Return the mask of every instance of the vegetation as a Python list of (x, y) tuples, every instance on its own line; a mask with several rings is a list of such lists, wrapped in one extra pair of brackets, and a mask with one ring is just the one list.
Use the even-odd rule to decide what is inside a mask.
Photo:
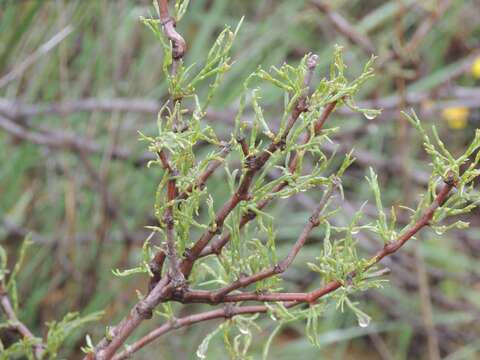
[[(7, 132), (0, 138), (5, 149), (15, 147), (13, 154), (3, 159), (7, 169), (2, 175), (4, 241), (0, 247), (0, 305), (5, 316), (0, 335), (1, 357), (41, 359), (69, 356), (90, 359), (118, 359), (153, 354), (159, 338), (165, 338), (163, 347), (175, 346), (169, 331), (184, 331), (181, 342), (190, 345), (184, 357), (245, 359), (289, 356), (310, 340), (305, 357), (327, 351), (328, 343), (348, 344), (349, 339), (367, 334), (382, 358), (407, 358), (414, 347), (422, 350), (418, 358), (462, 357), (474, 353), (479, 344), (467, 337), (456, 343), (439, 343), (440, 331), (465, 337), (462, 326), (478, 313), (478, 301), (470, 289), (477, 273), (471, 258), (478, 249), (468, 240), (478, 233), (475, 215), (480, 196), (475, 188), (480, 174), (480, 129), (468, 132), (449, 151), (439, 135), (447, 128), (462, 130), (470, 126), (469, 95), (475, 88), (462, 87), (466, 100), (456, 88), (459, 106), (437, 107), (446, 122), (427, 127), (406, 104), (419, 105), (419, 100), (444, 103), (432, 96), (444, 82), (471, 70), (467, 77), (475, 77), (477, 53), (416, 80), (411, 73), (421, 66), (415, 56), (422, 42), (438, 35), (432, 31), (442, 13), (455, 19), (470, 4), (443, 2), (411, 33), (410, 2), (388, 3), (374, 8), (356, 28), (323, 1), (278, 4), (264, 25), (270, 36), (256, 40), (255, 48), (235, 47), (244, 32), (254, 34), (255, 28), (242, 18), (218, 31), (219, 17), (226, 2), (199, 3), (157, 1), (151, 14), (139, 18), (155, 37), (163, 53), (159, 62), (158, 47), (141, 65), (142, 85), (161, 97), (160, 101), (127, 98), (70, 100), (59, 103), (27, 105), (9, 100), (9, 95), (20, 92), (23, 74), (74, 30), (70, 24), (0, 79), (0, 86), (6, 89), (0, 104), (0, 126)], [(283, 15), (303, 13), (307, 31), (311, 8), (324, 15), (330, 26), (355, 45), (346, 54), (339, 44), (317, 53), (316, 48), (304, 50), (310, 41), (308, 34), (292, 29), (291, 34), (299, 57), (288, 53), (291, 41), (272, 52), (270, 47), (277, 42), (270, 30)], [(2, 16), (12, 20), (17, 11), (28, 10), (6, 43), (13, 48), (27, 31), (43, 6), (35, 2), (9, 6)], [(44, 88), (43, 101), (52, 101), (69, 82), (80, 89), (81, 76), (72, 83), (68, 53), (73, 49), (59, 48), (60, 79), (43, 79), (57, 89)], [(383, 48), (366, 33), (395, 17), (398, 48)], [(205, 9), (204, 30), (190, 41), (182, 26), (197, 9)], [(401, 308), (415, 303), (422, 320), (415, 331), (389, 320), (392, 316), (412, 324)], [(118, 69), (114, 94), (137, 92), (132, 78), (125, 80), (125, 70)], [(45, 332), (39, 316), (56, 295), (63, 304), (49, 316)], [(119, 122), (123, 113), (153, 113), (144, 124)], [(68, 130), (57, 130), (54, 124), (69, 114), (79, 120)], [(389, 89), (389, 80), (396, 87), (397, 97), (374, 99), (376, 91)], [(128, 149), (136, 130), (147, 152)], [(113, 112), (108, 125), (100, 124), (102, 110)], [(424, 334), (426, 341), (415, 345), (414, 333)], [(454, 242), (463, 241), (474, 249), (472, 254)], [(412, 159), (418, 143), (426, 154)], [(245, 10), (263, 11), (261, 5), (245, 5)], [(41, 158), (50, 168), (40, 170), (35, 163)], [(48, 116), (41, 125), (31, 121), (35, 116)], [(354, 317), (358, 326), (340, 331)], [(286, 338), (281, 355), (273, 346)], [(419, 300), (412, 301), (412, 289), (419, 287)], [(136, 49), (130, 49), (126, 61), (131, 65)], [(345, 59), (355, 54), (357, 59), (347, 68)], [(80, 163), (86, 171), (77, 174), (71, 171)], [(329, 61), (328, 77), (318, 75)], [(212, 33), (218, 34), (209, 47), (204, 46)], [(208, 345), (223, 340), (222, 351)], [(154, 42), (136, 32), (151, 49)], [(257, 53), (272, 54), (255, 63)], [(403, 251), (406, 243), (415, 248), (414, 253)], [(53, 240), (41, 234), (51, 232), (58, 238)], [(78, 225), (91, 232), (84, 234), (77, 232)], [(88, 71), (86, 85), (95, 83)], [(9, 51), (0, 60), (9, 64)], [(357, 100), (367, 95), (374, 97), (372, 101)], [(26, 185), (15, 181), (19, 176), (27, 180)], [(353, 150), (358, 144), (371, 150)], [(395, 286), (387, 285), (387, 279), (396, 280)], [(78, 135), (92, 130), (95, 136)], [(382, 122), (392, 116), (397, 122)], [(34, 180), (49, 187), (45, 191)], [(476, 44), (474, 27), (470, 34)]]

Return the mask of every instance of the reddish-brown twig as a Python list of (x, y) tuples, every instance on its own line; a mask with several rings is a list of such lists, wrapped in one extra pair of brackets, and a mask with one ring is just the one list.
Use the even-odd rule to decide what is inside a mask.
[[(140, 323), (146, 319), (151, 318), (153, 310), (163, 298), (168, 295), (171, 290), (184, 284), (184, 277), (180, 270), (176, 250), (173, 211), (174, 201), (178, 194), (176, 183), (177, 171), (172, 164), (166, 151), (162, 149), (158, 152), (158, 156), (163, 167), (168, 172), (169, 176), (167, 187), (167, 206), (164, 214), (163, 221), (166, 227), (167, 241), (167, 251), (166, 256), (168, 257), (170, 270), (169, 275), (159, 280), (161, 269), (164, 259), (162, 254), (157, 253), (152, 261), (159, 261), (149, 267), (156, 272), (151, 280), (150, 291), (145, 298), (138, 302), (124, 319), (110, 331), (110, 340), (105, 337), (96, 347), (93, 354), (96, 359), (110, 359), (117, 350), (125, 341), (132, 332), (137, 328)], [(174, 62), (172, 68), (173, 75), (177, 72), (178, 66), (186, 50), (186, 44), (184, 40), (175, 30), (175, 20), (169, 16), (168, 4), (168, 0), (158, 0), (160, 19), (166, 36), (172, 42)], [(172, 106), (176, 102), (181, 99), (172, 99)]]
[(174, 167), (166, 151), (160, 150), (158, 154), (161, 163), (164, 169), (168, 172), (169, 178), (167, 184), (167, 206), (163, 218), (163, 222), (166, 228), (167, 244), (166, 242), (167, 248), (166, 253), (169, 263), (169, 275), (175, 287), (181, 285), (184, 281), (184, 277), (179, 268), (179, 264), (175, 241), (174, 218), (173, 212), (174, 202), (177, 196), (176, 176), (178, 176), (178, 172)]
[[(219, 254), (224, 246), (227, 244), (230, 238), (231, 234), (227, 232), (202, 251), (200, 255), (202, 257), (212, 254)], [(313, 136), (318, 136), (320, 133), (326, 121), (336, 106), (336, 102), (333, 102), (326, 105), (321, 115), (314, 125), (314, 132)], [(294, 173), (297, 168), (298, 158), (299, 154), (296, 151), (290, 160), (288, 169), (290, 173)], [(249, 222), (255, 218), (257, 214), (251, 212), (242, 216), (239, 227), (242, 228)], [(272, 193), (276, 193), (282, 190), (289, 184), (286, 180), (278, 184), (272, 189)], [(259, 202), (256, 206), (260, 211), (271, 201), (270, 197)], [(309, 142), (312, 136), (311, 132), (307, 132), (301, 144), (304, 145)]]
[[(169, 15), (168, 2), (167, 0), (157, 0), (159, 6), (160, 18), (164, 33), (167, 38), (172, 42), (173, 50), (173, 59), (176, 60), (183, 58), (187, 47), (186, 43), (182, 36), (175, 30), (176, 24), (176, 20)], [(175, 72), (176, 70), (175, 68), (171, 69)]]
[[(219, 159), (217, 159), (210, 161), (206, 168), (196, 179), (194, 184), (190, 185), (187, 189), (176, 196), (175, 200), (186, 200), (195, 188), (202, 189), (205, 185), (208, 179), (223, 162), (225, 157), (227, 156), (230, 151), (230, 147), (226, 144), (222, 144), (222, 149), (218, 155)], [(150, 291), (161, 278), (162, 269), (166, 258), (166, 255), (164, 251), (160, 250), (154, 256), (149, 265), (151, 271), (153, 275), (150, 281)]]
[(191, 185), (184, 191), (180, 193), (177, 197), (178, 200), (182, 200), (187, 198), (192, 192), (194, 188), (202, 189), (205, 185), (206, 182), (215, 171), (224, 161), (223, 159), (229, 154), (230, 150), (230, 146), (225, 143), (220, 144), (221, 149), (218, 155), (219, 158), (214, 160), (210, 161), (206, 169), (196, 178), (195, 183)]
[(195, 324), (196, 323), (209, 320), (221, 318), (229, 318), (236, 315), (245, 314), (266, 312), (269, 309), (265, 306), (246, 306), (244, 307), (231, 309), (227, 307), (223, 309), (214, 310), (192, 315), (187, 316), (169, 321), (169, 322), (154, 330), (133, 344), (128, 347), (128, 349), (114, 356), (113, 360), (127, 359), (134, 353), (154, 340), (164, 334), (175, 329)]
[[(317, 55), (311, 55), (307, 62), (307, 73), (304, 80), (305, 92), (299, 99), (290, 116), (282, 135), (249, 163), (247, 169), (239, 186), (231, 198), (217, 214), (214, 225), (218, 228), (222, 226), (224, 221), (228, 215), (238, 204), (242, 200), (248, 197), (248, 190), (255, 174), (260, 170), (269, 159), (272, 153), (283, 147), (290, 132), (299, 116), (304, 112), (308, 110), (307, 104), (308, 84), (311, 79), (317, 60)], [(175, 288), (174, 284), (171, 283), (169, 277), (163, 277), (153, 288), (151, 291), (144, 299), (137, 303), (127, 316), (116, 326), (111, 331), (111, 342), (105, 338), (99, 343), (95, 349), (95, 355), (97, 359), (109, 359), (124, 342), (128, 337), (138, 326), (141, 322), (150, 317), (154, 307), (161, 301), (168, 297)], [(188, 251), (189, 255), (179, 266), (183, 273), (187, 277), (195, 260), (208, 242), (216, 232), (211, 231), (207, 231), (194, 246), (193, 248)], [(165, 162), (164, 166), (169, 166)]]
[(258, 155), (246, 159), (246, 170), (238, 187), (232, 196), (216, 214), (214, 222), (211, 226), (190, 249), (187, 249), (185, 253), (186, 257), (181, 266), (182, 271), (187, 278), (191, 271), (193, 264), (214, 236), (222, 231), (224, 222), (227, 217), (240, 202), (249, 198), (249, 189), (255, 175), (265, 164), (270, 158), (272, 154), (285, 146), (287, 138), (291, 130), (302, 113), (308, 111), (307, 96), (308, 98), (308, 90), (318, 59), (317, 55), (310, 55), (306, 62), (307, 70), (304, 80), (304, 92), (297, 101), (290, 115), (284, 130), (280, 136), (270, 143), (270, 145)]
[[(242, 314), (263, 313), (269, 311), (269, 307), (262, 305), (256, 305), (254, 306), (228, 307), (198, 314), (190, 315), (167, 323), (154, 330), (133, 344), (129, 346), (127, 350), (114, 357), (115, 360), (124, 359), (146, 345), (167, 332), (177, 328), (191, 325), (200, 322), (220, 318), (230, 318), (234, 316)], [(437, 209), (444, 203), (450, 192), (456, 185), (453, 175), (449, 174), (442, 187), (431, 204), (425, 211), (421, 217), (412, 225), (396, 240), (386, 245), (380, 250), (368, 261), (366, 266), (359, 272), (354, 271), (347, 275), (347, 279), (352, 279), (362, 273), (385, 257), (391, 255), (399, 249), (409, 240), (424, 227), (428, 225)], [(336, 290), (342, 286), (345, 279), (331, 281), (320, 288), (307, 293), (277, 293), (267, 294), (247, 293), (230, 295), (226, 295), (225, 299), (229, 301), (245, 301), (249, 300), (262, 301), (285, 301), (284, 306), (288, 308), (295, 306), (301, 303), (307, 303), (311, 304), (320, 298)], [(203, 298), (208, 303), (210, 299), (210, 294), (196, 291), (190, 297), (190, 301), (195, 302), (194, 298)], [(188, 292), (185, 292), (184, 296), (189, 297)]]
[(94, 359), (97, 360), (106, 360), (110, 359), (132, 333), (143, 321), (152, 317), (153, 309), (164, 299), (170, 294), (174, 287), (169, 282), (169, 277), (163, 277), (155, 286), (146, 297), (137, 303), (123, 319), (113, 328), (109, 332), (108, 338), (106, 337), (99, 342), (95, 348), (95, 353), (87, 355), (84, 360)]
[(333, 180), (333, 182), (325, 192), (320, 202), (313, 212), (303, 230), (292, 248), (286, 257), (276, 265), (252, 275), (239, 278), (233, 283), (210, 294), (210, 299), (214, 302), (218, 302), (225, 295), (235, 290), (246, 287), (252, 284), (278, 274), (285, 272), (295, 258), (298, 253), (304, 245), (313, 229), (319, 225), (319, 218), (321, 214), (325, 209), (337, 185), (336, 180)]
[(28, 327), (19, 320), (16, 315), (14, 309), (6, 292), (3, 288), (0, 287), (0, 307), (5, 313), (11, 327), (15, 329), (24, 339), (32, 341), (32, 345), (34, 352), (35, 359), (41, 359), (42, 357), (44, 345), (41, 341), (37, 342), (37, 337), (30, 331)]

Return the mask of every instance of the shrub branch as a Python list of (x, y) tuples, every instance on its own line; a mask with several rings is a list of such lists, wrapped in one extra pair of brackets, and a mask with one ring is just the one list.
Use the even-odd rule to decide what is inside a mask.
[[(335, 291), (387, 256), (396, 252), (409, 240), (413, 237), (424, 227), (428, 225), (436, 211), (446, 200), (450, 192), (456, 185), (453, 175), (449, 174), (436, 197), (417, 222), (410, 227), (395, 241), (388, 244), (371, 257), (361, 272), (354, 271), (347, 275), (345, 279), (334, 280), (315, 290), (305, 293), (273, 293), (267, 294), (245, 293), (226, 295), (226, 290), (242, 288), (235, 283), (216, 292), (208, 291), (189, 291), (185, 293), (182, 302), (221, 303), (249, 301), (272, 302), (283, 302), (284, 308), (290, 308), (302, 303), (312, 304), (319, 299)], [(118, 360), (125, 359), (157, 338), (172, 330), (209, 320), (221, 318), (227, 319), (237, 315), (266, 313), (272, 309), (265, 305), (253, 305), (251, 306), (235, 306), (231, 307), (225, 306), (224, 308), (178, 318), (164, 324), (146, 335), (131, 345), (124, 351), (112, 358)], [(288, 256), (284, 260), (286, 264), (290, 264), (298, 251), (303, 245), (301, 236)], [(302, 234), (311, 231), (310, 227), (314, 226), (314, 222), (309, 221)], [(319, 215), (321, 211), (320, 204), (313, 213)], [(262, 275), (259, 278), (251, 283), (262, 279)], [(212, 302), (212, 296), (215, 301)]]

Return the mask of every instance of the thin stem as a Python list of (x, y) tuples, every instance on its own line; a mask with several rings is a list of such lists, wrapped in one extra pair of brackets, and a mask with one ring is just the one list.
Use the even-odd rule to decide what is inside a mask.
[(262, 313), (268, 311), (267, 306), (247, 306), (236, 308), (227, 307), (223, 309), (219, 309), (187, 316), (175, 319), (166, 323), (160, 327), (152, 331), (130, 346), (125, 350), (113, 357), (113, 360), (119, 360), (126, 359), (134, 353), (162, 335), (175, 329), (192, 325), (196, 323), (214, 319), (225, 318), (230, 318), (233, 316), (243, 314)]
[(132, 333), (143, 321), (152, 317), (153, 309), (172, 292), (173, 286), (169, 283), (170, 279), (168, 277), (164, 277), (158, 282), (149, 294), (135, 305), (119, 324), (109, 331), (109, 336), (102, 339), (97, 345), (93, 354), (87, 355), (84, 360), (94, 359), (97, 360), (106, 360), (110, 359)]
[(250, 196), (249, 189), (257, 172), (261, 169), (270, 158), (272, 154), (279, 150), (284, 148), (288, 136), (291, 130), (302, 113), (308, 111), (307, 100), (308, 90), (318, 59), (317, 55), (310, 55), (306, 62), (307, 70), (304, 80), (305, 89), (303, 93), (299, 98), (290, 115), (285, 128), (280, 136), (258, 155), (246, 161), (246, 170), (238, 187), (232, 196), (217, 213), (214, 220), (214, 224), (200, 238), (191, 248), (186, 250), (186, 259), (182, 262), (181, 267), (182, 271), (186, 277), (188, 277), (195, 261), (214, 236), (222, 231), (223, 225), (227, 217), (236, 207), (242, 200), (248, 200)]
[(169, 275), (177, 286), (183, 283), (185, 279), (180, 271), (178, 258), (175, 241), (174, 220), (173, 212), (174, 202), (177, 196), (176, 177), (178, 175), (178, 171), (174, 167), (169, 158), (168, 154), (162, 149), (158, 154), (163, 167), (169, 173), (169, 177), (167, 185), (167, 206), (164, 214), (163, 221), (166, 227), (167, 245), (167, 250), (166, 255), (169, 261)]
[(320, 202), (314, 210), (303, 230), (288, 254), (281, 262), (269, 268), (252, 275), (240, 278), (231, 284), (214, 292), (211, 293), (211, 298), (213, 302), (221, 301), (222, 297), (235, 290), (246, 287), (252, 284), (275, 275), (285, 272), (294, 260), (298, 253), (304, 245), (313, 229), (319, 225), (319, 217), (326, 207), (337, 186), (336, 181), (334, 181), (325, 192)]
[(30, 331), (28, 327), (19, 320), (16, 315), (10, 300), (5, 290), (0, 286), (0, 306), (6, 315), (10, 324), (24, 339), (31, 340), (33, 344), (34, 355), (36, 359), (41, 359), (44, 351), (43, 349), (45, 345), (40, 341), (39, 343), (35, 343), (38, 338)]
[[(436, 210), (444, 203), (450, 192), (455, 186), (455, 184), (450, 175), (449, 175), (433, 202), (418, 221), (410, 227), (396, 240), (386, 245), (373, 256), (370, 259), (367, 266), (362, 270), (364, 271), (371, 267), (387, 256), (391, 255), (397, 251), (418, 232), (424, 227), (429, 224)], [(311, 293), (311, 299), (316, 299), (325, 294), (334, 290), (341, 286), (343, 284), (338, 280), (334, 280), (318, 290)], [(350, 279), (358, 275), (355, 271), (346, 276)], [(327, 291), (331, 287), (333, 290)]]
[(210, 161), (207, 167), (196, 179), (195, 183), (191, 185), (184, 191), (177, 196), (177, 199), (182, 200), (186, 199), (192, 192), (195, 188), (202, 189), (209, 178), (215, 171), (220, 165), (224, 163), (224, 159), (230, 152), (230, 145), (223, 143), (221, 145), (221, 149), (218, 155), (219, 159), (217, 159)]
[[(183, 317), (167, 323), (152, 331), (130, 346), (124, 351), (114, 357), (115, 360), (120, 360), (126, 358), (157, 338), (170, 331), (182, 327), (189, 326), (196, 323), (213, 319), (224, 318), (230, 318), (237, 315), (246, 314), (264, 313), (269, 311), (269, 307), (262, 305), (250, 306), (232, 307), (227, 306), (222, 309), (215, 310)], [(405, 231), (396, 241), (392, 242), (379, 251), (371, 258), (362, 272), (366, 270), (378, 262), (385, 257), (394, 253), (399, 249), (418, 232), (424, 227), (428, 225), (437, 209), (445, 202), (450, 192), (456, 185), (450, 174), (434, 200), (424, 213), (421, 218)], [(283, 303), (286, 308), (290, 308), (302, 303), (313, 303), (322, 297), (340, 288), (343, 284), (343, 280), (333, 280), (322, 287), (305, 294), (299, 293), (256, 294), (252, 293), (229, 295), (225, 299), (243, 299), (240, 301), (263, 299), (261, 301), (281, 301), (284, 299), (294, 299)], [(354, 271), (347, 275), (348, 280), (359, 275), (358, 273)], [(209, 295), (205, 294), (205, 299), (208, 303)], [(199, 292), (192, 296), (198, 296)]]
[[(163, 28), (166, 37), (172, 42), (173, 52), (172, 56), (175, 62), (176, 62), (183, 58), (187, 47), (186, 43), (182, 36), (175, 30), (176, 22), (174, 18), (169, 15), (168, 0), (157, 0), (159, 7), (160, 14), (160, 18)], [(175, 67), (172, 69), (175, 70)]]
[[(200, 255), (202, 257), (212, 254), (219, 254), (223, 248), (228, 242), (230, 239), (231, 233), (227, 232), (202, 251)], [(333, 102), (326, 105), (321, 115), (314, 125), (314, 137), (319, 135), (326, 121), (336, 106), (336, 102)], [(240, 221), (239, 227), (243, 228), (247, 223), (256, 218), (256, 213), (250, 212), (243, 215)], [(295, 152), (290, 161), (289, 166), (289, 172), (294, 173), (297, 168), (298, 159), (299, 153)], [(257, 203), (255, 208), (261, 210), (271, 202), (272, 196)], [(288, 184), (287, 180), (278, 184), (272, 189), (272, 193), (276, 193), (284, 189)], [(303, 140), (301, 145), (304, 145), (309, 142), (312, 136), (311, 132), (307, 132)]]
[[(163, 218), (167, 228), (167, 255), (170, 268), (169, 275), (159, 280), (161, 269), (164, 259), (162, 254), (156, 254), (153, 260), (158, 260), (159, 262), (152, 267), (159, 272), (153, 276), (152, 281), (159, 281), (156, 283), (150, 282), (150, 291), (145, 298), (141, 300), (132, 308), (130, 312), (118, 325), (111, 329), (109, 338), (105, 337), (96, 346), (93, 354), (87, 355), (86, 359), (92, 355), (98, 360), (107, 360), (111, 358), (118, 349), (126, 340), (130, 335), (143, 321), (152, 317), (153, 310), (164, 297), (168, 296), (173, 289), (184, 284), (184, 276), (179, 270), (179, 266), (176, 251), (174, 233), (173, 204), (178, 192), (176, 185), (176, 180), (177, 172), (165, 151), (161, 150), (157, 153), (163, 166), (169, 173), (169, 178), (167, 188), (167, 197), (168, 205)], [(179, 63), (183, 57), (186, 50), (186, 43), (182, 36), (175, 31), (175, 20), (169, 16), (168, 4), (168, 0), (158, 0), (160, 19), (162, 23), (165, 34), (172, 43), (173, 47), (173, 52), (172, 56), (174, 60), (172, 67), (173, 74), (177, 71)], [(173, 106), (176, 101), (180, 101), (180, 99), (173, 99)]]
[[(230, 153), (230, 147), (226, 144), (221, 144), (222, 148), (218, 155), (219, 159), (217, 159), (210, 161), (206, 169), (196, 178), (195, 183), (190, 185), (187, 189), (176, 196), (175, 200), (186, 200), (195, 188), (202, 189), (205, 185), (208, 179), (224, 161), (223, 159)], [(153, 275), (151, 279), (149, 289), (152, 289), (157, 282), (161, 279), (162, 268), (166, 258), (166, 253), (162, 250), (158, 250), (149, 265)], [(180, 279), (185, 277), (181, 273), (177, 273), (176, 277)], [(178, 269), (178, 261), (174, 268)], [(178, 259), (176, 255), (174, 259)]]

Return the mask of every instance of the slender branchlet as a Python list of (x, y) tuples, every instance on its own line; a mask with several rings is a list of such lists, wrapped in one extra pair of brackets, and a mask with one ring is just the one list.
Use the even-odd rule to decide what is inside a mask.
[[(287, 125), (282, 133), (264, 150), (258, 155), (252, 158), (247, 156), (246, 170), (244, 174), (241, 182), (229, 201), (225, 204), (217, 214), (215, 218), (215, 231), (210, 230), (203, 235), (187, 253), (187, 258), (182, 265), (182, 271), (187, 276), (189, 275), (195, 260), (199, 257), (201, 253), (215, 234), (221, 233), (225, 219), (235, 208), (241, 201), (249, 199), (249, 189), (256, 173), (260, 171), (273, 153), (284, 147), (287, 138), (291, 130), (302, 113), (308, 110), (307, 102), (308, 100), (308, 91), (310, 83), (313, 77), (313, 73), (318, 61), (318, 56), (313, 54), (308, 57), (306, 62), (307, 68), (303, 81), (304, 89), (301, 95), (294, 106), (289, 118)], [(244, 144), (241, 149), (245, 154)]]
[(41, 340), (37, 338), (27, 326), (18, 319), (7, 292), (4, 288), (0, 286), (0, 306), (1, 310), (5, 313), (11, 327), (17, 331), (25, 340), (31, 342), (33, 347), (33, 354), (36, 360), (41, 360), (44, 352), (45, 344)]
[(329, 200), (333, 193), (336, 186), (336, 179), (325, 192), (320, 202), (313, 212), (303, 230), (287, 256), (283, 260), (271, 267), (253, 275), (241, 277), (236, 281), (225, 287), (211, 293), (211, 297), (212, 302), (218, 302), (223, 297), (233, 291), (250, 285), (272, 276), (280, 274), (286, 271), (295, 258), (298, 253), (304, 245), (313, 229), (318, 226), (320, 222), (319, 217), (328, 204)]
[[(284, 271), (293, 260), (313, 227), (318, 225), (318, 219), (332, 191), (328, 190), (324, 195), (321, 202), (314, 211), (302, 233), (287, 257), (283, 260), (281, 265), (257, 274), (253, 277), (246, 278), (242, 283), (238, 282), (232, 284), (215, 292), (207, 291), (188, 291), (183, 294), (182, 302), (197, 302), (214, 304), (220, 302), (230, 302), (234, 303), (248, 301), (271, 302), (283, 302), (283, 306), (287, 309), (302, 303), (312, 304), (319, 299), (350, 283), (354, 278), (363, 272), (357, 271), (351, 272), (343, 279), (334, 280), (315, 290), (305, 293), (280, 293), (260, 294), (255, 292), (225, 295), (232, 291), (264, 278)], [(124, 359), (164, 334), (174, 329), (217, 318), (229, 318), (236, 315), (263, 313), (271, 311), (268, 306), (238, 306), (230, 309), (227, 315), (225, 308), (187, 316), (175, 320), (175, 324), (167, 323), (152, 331), (130, 346), (124, 351), (113, 358), (117, 360)], [(405, 231), (398, 239), (387, 245), (367, 261), (362, 271), (366, 271), (386, 256), (393, 254), (424, 227), (428, 225), (429, 221), (433, 218), (435, 212), (446, 200), (449, 194), (456, 185), (449, 175), (438, 194), (419, 220)]]
[[(187, 47), (186, 41), (184, 39), (176, 30), (176, 20), (169, 15), (168, 2), (167, 0), (158, 0), (158, 4), (160, 15), (160, 21), (167, 39), (171, 41), (173, 49), (173, 53), (172, 56), (175, 62), (180, 61), (184, 57)], [(174, 65), (173, 72), (176, 72), (177, 66), (179, 65)]]
[[(208, 246), (201, 252), (200, 256), (206, 256), (212, 254), (220, 254), (221, 250), (228, 242), (230, 238), (230, 233), (226, 231), (226, 233), (213, 242), (212, 244)], [(334, 102), (327, 104), (321, 115), (314, 125), (314, 136), (318, 136), (320, 133), (327, 119), (335, 107), (336, 103), (334, 100)], [(249, 222), (255, 218), (256, 214), (252, 212), (249, 212), (242, 216), (239, 226), (241, 229)], [(296, 151), (290, 161), (288, 169), (290, 173), (294, 173), (297, 169), (298, 158), (298, 154)], [(288, 181), (282, 181), (273, 188), (272, 193), (277, 193), (283, 189), (288, 185)], [(272, 198), (268, 198), (260, 201), (256, 206), (257, 209), (261, 210), (269, 204)], [(310, 140), (312, 135), (311, 132), (307, 132), (303, 140), (302, 145), (307, 144)]]
[[(220, 140), (213, 129), (202, 122), (208, 107), (219, 88), (224, 75), (232, 66), (230, 51), (240, 25), (233, 31), (228, 27), (220, 33), (201, 67), (185, 67), (183, 60), (187, 46), (185, 40), (176, 30), (176, 22), (185, 12), (189, 1), (175, 1), (175, 19), (170, 14), (167, 0), (158, 0), (159, 19), (144, 19), (145, 24), (157, 35), (164, 49), (163, 69), (171, 98), (158, 114), (158, 137), (142, 136), (158, 159), (148, 164), (163, 168), (163, 177), (156, 192), (155, 211), (159, 226), (151, 226), (152, 234), (143, 245), (143, 264), (118, 275), (141, 272), (151, 277), (147, 292), (117, 325), (108, 329), (107, 336), (89, 349), (86, 359), (125, 359), (157, 338), (174, 329), (213, 319), (231, 319), (219, 326), (232, 329), (242, 322), (241, 334), (255, 321), (239, 315), (269, 313), (273, 318), (288, 321), (305, 319), (307, 337), (317, 345), (318, 320), (327, 302), (335, 301), (342, 310), (345, 306), (353, 311), (362, 327), (368, 325), (369, 317), (350, 298), (357, 292), (381, 286), (385, 272), (376, 266), (382, 259), (396, 252), (425, 227), (440, 229), (445, 218), (471, 211), (476, 205), (472, 182), (480, 175), (479, 164), (480, 131), (462, 156), (455, 158), (448, 151), (433, 128), (433, 142), (416, 116), (405, 115), (422, 136), (426, 151), (432, 158), (433, 169), (427, 191), (407, 226), (400, 228), (395, 218), (388, 224), (376, 175), (372, 168), (368, 179), (378, 210), (378, 218), (374, 224), (358, 225), (363, 209), (358, 211), (347, 226), (333, 226), (331, 218), (342, 208), (330, 209), (331, 199), (336, 192), (344, 196), (341, 178), (354, 160), (348, 152), (339, 166), (338, 156), (327, 157), (322, 151), (321, 144), (338, 130), (324, 127), (336, 109), (345, 106), (373, 120), (379, 110), (360, 108), (354, 98), (364, 82), (373, 76), (372, 58), (358, 77), (352, 80), (346, 78), (341, 46), (335, 48), (329, 77), (315, 84), (315, 71), (319, 62), (317, 55), (307, 54), (296, 67), (284, 63), (280, 68), (272, 66), (269, 72), (259, 68), (245, 80), (230, 140)], [(275, 219), (266, 214), (268, 205), (299, 193), (321, 188), (323, 195), (284, 258), (279, 260), (276, 253)], [(315, 231), (323, 233), (323, 247), (315, 263), (308, 263), (309, 269), (322, 275), (317, 288), (304, 292), (285, 291), (283, 277)], [(275, 87), (284, 93), (284, 107), (281, 119), (273, 126), (265, 119), (261, 98), (261, 87), (253, 87), (259, 83)], [(384, 241), (383, 247), (370, 257), (359, 256), (354, 235), (364, 229), (372, 231)], [(168, 319), (165, 323), (119, 352), (133, 332), (146, 320), (151, 318), (155, 312)], [(175, 317), (168, 302), (208, 304), (222, 306), (215, 310)], [(229, 193), (222, 201), (210, 188), (209, 178), (224, 168)], [(149, 243), (154, 233), (164, 236), (166, 247), (154, 249)], [(249, 106), (254, 110), (252, 122), (244, 121), (244, 109)], [(199, 147), (215, 146), (215, 150), (207, 156), (200, 156)], [(348, 27), (336, 18), (329, 8), (320, 8), (347, 31)], [(211, 336), (207, 336), (198, 351), (203, 358)], [(169, 272), (161, 273), (166, 260)], [(351, 41), (362, 42), (361, 38), (351, 36)], [(462, 221), (447, 227), (464, 226)], [(439, 188), (438, 177), (444, 178)], [(236, 161), (230, 164), (230, 154)], [(200, 236), (192, 240), (194, 232)]]

